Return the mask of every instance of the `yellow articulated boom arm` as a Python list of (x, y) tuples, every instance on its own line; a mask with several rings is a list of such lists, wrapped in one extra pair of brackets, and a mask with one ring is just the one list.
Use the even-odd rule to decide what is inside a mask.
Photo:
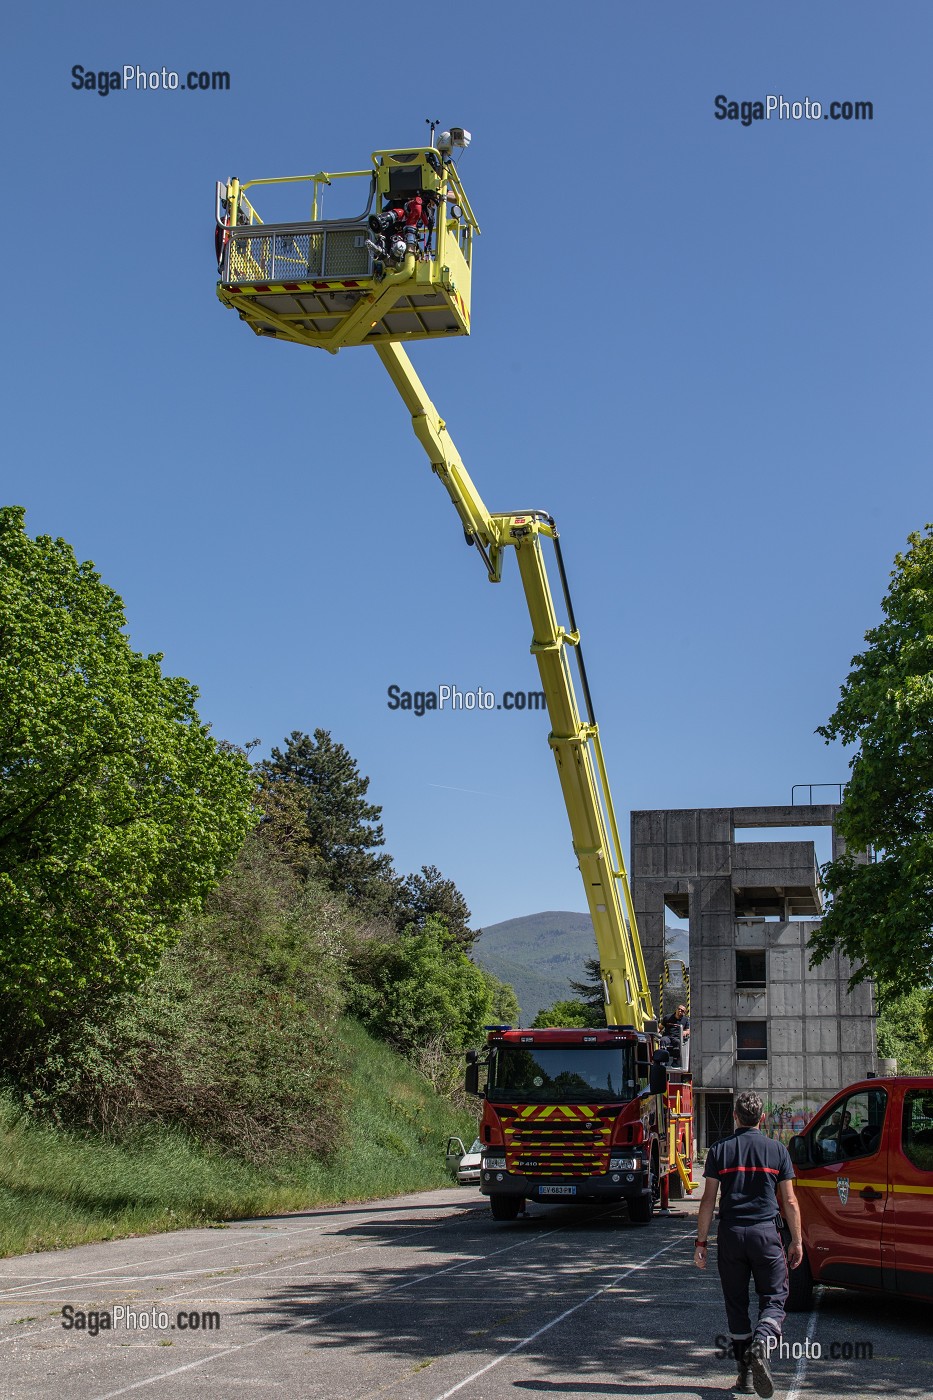
[[(549, 742), (554, 753), (597, 944), (606, 994), (608, 1023), (642, 1030), (655, 1019), (621, 846), (581, 652), (554, 520), (542, 510), (490, 515), (403, 347), (396, 343), (378, 343), (374, 346), (411, 414), (416, 435), (452, 499), (470, 543), (475, 544), (484, 559), (491, 582), (501, 578), (502, 550), (507, 546), (514, 547), (533, 629), (532, 651), (537, 660), (551, 724)], [(567, 614), (568, 627), (558, 623), (541, 540), (553, 543)], [(567, 648), (575, 649), (587, 716), (581, 719)]]

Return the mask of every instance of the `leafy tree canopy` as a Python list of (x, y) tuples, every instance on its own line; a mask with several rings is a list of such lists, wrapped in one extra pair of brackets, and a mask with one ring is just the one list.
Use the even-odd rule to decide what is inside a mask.
[(592, 1009), (585, 1001), (570, 999), (555, 1002), (551, 1007), (541, 1009), (531, 1024), (533, 1028), (557, 1027), (562, 1028), (585, 1028), (595, 1025), (605, 1025), (604, 1015), (599, 1021), (594, 1022)]
[(490, 1024), (510, 1025), (514, 1027), (519, 1025), (521, 1013), (516, 994), (511, 984), (502, 981), (486, 969), (479, 968), (490, 993)]
[(915, 987), (900, 996), (881, 994), (878, 1027), (878, 1052), (881, 1057), (896, 1059), (899, 1074), (933, 1074), (933, 991), (927, 988)]
[(122, 601), (63, 540), (26, 537), (22, 508), (0, 508), (0, 1024), (7, 1053), (33, 1032), (79, 1013), (96, 999), (140, 982), (156, 964), (183, 916), (191, 913), (231, 865), (250, 825), (253, 785), (245, 757), (215, 743), (195, 711), (196, 690), (187, 680), (162, 676), (159, 655), (142, 656), (129, 647)]
[[(911, 534), (907, 553), (897, 554), (889, 588), (882, 604), (884, 620), (866, 633), (867, 649), (855, 657), (833, 716), (817, 731), (827, 740), (859, 745), (837, 824), (848, 849), (823, 869), (823, 885), (833, 899), (818, 932), (811, 940), (812, 962), (824, 961), (837, 947), (858, 966), (853, 982), (871, 974), (893, 990), (905, 991), (919, 983), (933, 983), (933, 526), (927, 525), (924, 533)], [(876, 858), (866, 863), (865, 854), (873, 852)]]
[(405, 1052), (437, 1037), (451, 1049), (460, 1049), (483, 1040), (483, 1028), (490, 1020), (492, 994), (485, 976), (463, 953), (449, 945), (445, 926), (436, 916), (429, 916), (423, 929), (412, 928), (397, 938), (367, 941), (355, 960), (353, 981), (348, 991), (348, 1010), (372, 1032)]
[[(312, 736), (293, 730), (284, 750), (274, 747), (270, 757), (257, 765), (262, 787), (276, 789), (287, 783), (299, 786), (307, 831), (302, 843), (307, 856), (317, 864), (327, 884), (363, 908), (390, 914), (399, 887), (389, 853), (376, 854), (384, 842), (380, 807), (366, 801), (370, 778), (360, 775), (357, 764), (344, 746), (333, 740), (329, 731), (317, 728)], [(279, 792), (279, 805), (294, 812), (295, 806)]]

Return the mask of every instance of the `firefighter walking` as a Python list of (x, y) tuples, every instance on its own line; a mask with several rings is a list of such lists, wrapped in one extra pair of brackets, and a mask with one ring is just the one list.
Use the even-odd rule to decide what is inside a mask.
[[(721, 1190), (717, 1259), (734, 1356), (739, 1366), (735, 1390), (770, 1398), (774, 1390), (769, 1360), (781, 1337), (788, 1287), (788, 1265), (795, 1269), (802, 1261), (801, 1222), (793, 1186), (794, 1171), (785, 1145), (759, 1131), (764, 1107), (759, 1095), (746, 1090), (736, 1097), (734, 1112), (736, 1132), (713, 1145), (707, 1155), (704, 1173), (706, 1184), (699, 1211), (694, 1260), (697, 1267), (705, 1270), (708, 1258), (708, 1234), (712, 1221), (717, 1193)], [(754, 1330), (749, 1317), (749, 1282), (753, 1278), (758, 1299), (758, 1315)], [(791, 1231), (791, 1241), (786, 1258), (780, 1230), (779, 1209)]]

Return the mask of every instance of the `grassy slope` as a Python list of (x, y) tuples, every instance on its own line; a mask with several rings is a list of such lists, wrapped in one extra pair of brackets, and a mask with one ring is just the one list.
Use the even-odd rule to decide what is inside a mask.
[(130, 1147), (24, 1124), (7, 1099), (0, 1098), (0, 1256), (345, 1201), (380, 1197), (450, 1184), (444, 1169), (444, 1148), (448, 1134), (470, 1140), (476, 1127), (471, 1119), (453, 1112), (403, 1060), (351, 1022), (344, 1023), (342, 1038), (352, 1070), (351, 1132), (348, 1148), (329, 1166), (311, 1159), (287, 1163), (269, 1173), (206, 1151), (178, 1133), (154, 1132)]

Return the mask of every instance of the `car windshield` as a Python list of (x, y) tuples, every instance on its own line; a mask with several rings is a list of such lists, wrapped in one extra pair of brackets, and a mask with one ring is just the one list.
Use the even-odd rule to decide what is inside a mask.
[(483, 1149), (483, 1145), (480, 1139), (475, 1138), (466, 1155), (481, 1154)]
[(616, 1102), (630, 1100), (636, 1093), (633, 1047), (629, 1044), (610, 1046), (548, 1045), (503, 1045), (497, 1048), (492, 1060), (486, 1094), (493, 1101), (517, 1100), (531, 1102)]

